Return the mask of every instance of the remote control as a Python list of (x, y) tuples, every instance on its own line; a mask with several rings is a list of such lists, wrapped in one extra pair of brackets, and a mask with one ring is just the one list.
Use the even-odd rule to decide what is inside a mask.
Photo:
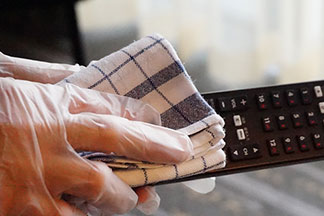
[(227, 156), (227, 164), (225, 168), (186, 178), (164, 182), (169, 183), (215, 176), (225, 175), (248, 171), (307, 162), (324, 159), (324, 95), (323, 90), (324, 84), (324, 80), (299, 83), (255, 88), (203, 94), (203, 96), (206, 100), (225, 120), (226, 144), (224, 150)]

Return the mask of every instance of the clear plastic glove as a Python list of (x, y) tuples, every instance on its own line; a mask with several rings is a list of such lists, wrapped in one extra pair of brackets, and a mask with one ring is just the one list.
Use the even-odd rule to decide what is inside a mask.
[[(58, 82), (70, 75), (79, 71), (84, 67), (77, 64), (74, 65), (51, 63), (8, 56), (0, 52), (0, 77), (12, 77), (17, 79), (28, 80), (36, 82), (45, 83), (49, 83), (53, 84)], [(213, 190), (215, 186), (215, 178), (210, 178), (197, 181), (184, 182), (183, 184), (196, 192), (205, 194)], [(149, 189), (142, 189), (137, 191), (141, 191), (140, 195), (148, 193), (142, 197), (148, 197), (147, 201), (144, 202), (143, 199), (141, 204), (138, 205), (138, 209), (143, 212), (143, 209), (145, 209), (145, 214), (149, 214), (147, 212), (152, 212), (158, 208), (158, 207), (149, 204), (146, 202), (152, 202), (153, 198), (157, 201), (154, 203), (159, 203), (160, 199), (158, 195), (153, 188)], [(92, 206), (84, 200), (76, 199), (73, 197), (70, 201), (75, 204), (77, 203), (85, 212), (92, 212), (92, 216), (101, 215), (100, 211)], [(141, 206), (151, 207), (150, 211), (147, 211), (147, 208), (141, 208)]]
[(26, 80), (35, 82), (55, 84), (72, 74), (79, 71), (84, 67), (77, 64), (73, 65), (66, 64), (52, 63), (34, 60), (25, 59), (21, 58), (13, 57), (6, 55), (0, 52), (0, 77), (9, 77), (17, 79)]
[[(23, 80), (27, 80), (36, 82), (45, 83), (43, 84), (49, 83), (53, 84), (58, 82), (70, 75), (79, 71), (84, 67), (77, 64), (73, 65), (66, 64), (50, 63), (41, 61), (12, 57), (4, 54), (0, 52), (0, 77), (10, 77)], [(153, 187), (144, 187), (135, 190), (139, 198), (137, 208), (141, 211), (146, 214), (151, 214), (158, 209), (159, 205), (152, 205), (152, 203), (160, 203), (160, 198)], [(84, 213), (92, 212), (92, 216), (102, 215), (101, 211), (86, 201), (79, 198), (69, 196), (65, 196), (70, 203), (78, 206), (83, 209)], [(154, 124), (160, 124), (159, 120), (156, 116)], [(142, 118), (137, 120), (147, 121), (150, 120), (146, 118), (144, 119)], [(145, 205), (145, 208), (141, 207)], [(140, 115), (137, 116), (141, 117)]]
[(75, 151), (98, 151), (126, 156), (130, 158), (155, 162), (176, 163), (187, 159), (192, 153), (192, 145), (189, 138), (182, 133), (144, 122), (159, 123), (159, 115), (150, 106), (129, 98), (83, 89), (70, 85), (64, 88), (56, 86), (16, 80), (9, 78), (0, 78), (0, 189), (0, 215), (13, 216), (64, 215), (85, 215), (82, 211), (70, 205), (61, 199), (62, 195), (66, 194), (85, 200), (105, 215), (116, 213), (124, 213), (135, 207), (138, 199), (136, 193), (127, 185), (115, 176), (111, 170), (103, 163), (84, 160)]
[[(136, 187), (135, 192), (138, 196), (138, 200), (136, 208), (142, 212), (147, 215), (151, 215), (154, 214), (159, 207), (160, 203), (160, 199), (159, 195), (155, 192), (155, 187), (147, 186), (144, 187), (137, 188)], [(101, 216), (105, 215), (102, 211), (102, 210), (97, 208), (91, 204), (82, 199), (75, 197), (67, 196), (63, 197), (71, 204), (75, 206), (81, 210), (89, 216)]]

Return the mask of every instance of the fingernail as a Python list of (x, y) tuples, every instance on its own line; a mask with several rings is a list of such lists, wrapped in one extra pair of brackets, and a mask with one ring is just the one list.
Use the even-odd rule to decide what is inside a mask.
[[(155, 213), (158, 208), (160, 204), (160, 198), (157, 193), (156, 193), (154, 188), (149, 188), (151, 189), (145, 188), (142, 189), (146, 191), (142, 193), (145, 194), (146, 194), (146, 200), (143, 202), (138, 204), (137, 209), (141, 211), (142, 212), (147, 215), (151, 215)], [(144, 200), (144, 197), (143, 198)]]

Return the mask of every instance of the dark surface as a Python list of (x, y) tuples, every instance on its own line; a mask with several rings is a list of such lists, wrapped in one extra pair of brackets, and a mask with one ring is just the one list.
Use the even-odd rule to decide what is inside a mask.
[(1, 2), (0, 7), (0, 51), (6, 54), (21, 57), (47, 61), (76, 63), (84, 64), (83, 49), (76, 17), (75, 8), (75, 1), (59, 1), (49, 0), (43, 1), (39, 0), (27, 1), (18, 0), (12, 1), (6, 0)]

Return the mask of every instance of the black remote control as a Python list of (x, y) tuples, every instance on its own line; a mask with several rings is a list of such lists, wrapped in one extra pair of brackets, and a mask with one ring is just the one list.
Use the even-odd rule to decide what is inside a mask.
[(255, 88), (203, 94), (203, 96), (210, 105), (224, 118), (226, 135), (225, 139), (226, 143), (224, 150), (227, 156), (227, 164), (225, 168), (190, 177), (183, 179), (174, 180), (163, 183), (168, 183), (236, 173), (274, 167), (314, 161), (324, 158), (324, 80), (292, 84)]

